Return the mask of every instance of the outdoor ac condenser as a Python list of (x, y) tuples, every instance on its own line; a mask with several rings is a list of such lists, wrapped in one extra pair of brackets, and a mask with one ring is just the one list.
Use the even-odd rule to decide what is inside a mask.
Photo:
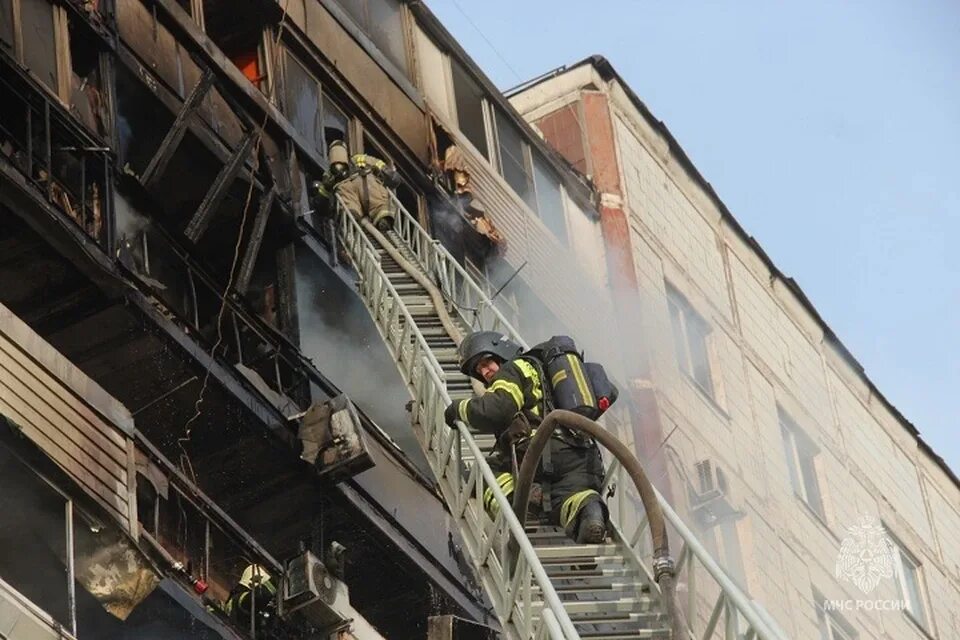
[(322, 630), (331, 632), (350, 623), (349, 593), (346, 585), (330, 573), (324, 564), (313, 553), (306, 551), (287, 562), (281, 595), (281, 615), (285, 618), (298, 612), (312, 625)]
[(320, 475), (335, 482), (351, 477), (375, 465), (368, 452), (364, 438), (363, 429), (356, 409), (346, 395), (342, 394), (326, 402), (313, 404), (303, 415), (298, 434), (302, 445), (301, 458), (312, 464)]
[(703, 527), (711, 527), (726, 519), (739, 517), (741, 513), (733, 506), (728, 483), (724, 472), (714, 460), (704, 459), (695, 463), (696, 479), (697, 485), (691, 488), (691, 511)]

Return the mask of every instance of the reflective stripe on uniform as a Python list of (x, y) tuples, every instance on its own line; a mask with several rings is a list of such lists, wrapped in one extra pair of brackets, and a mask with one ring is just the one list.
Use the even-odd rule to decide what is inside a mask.
[[(492, 488), (488, 487), (484, 492), (484, 496), (483, 501), (485, 509), (489, 513), (491, 517), (496, 517), (499, 512), (500, 507), (496, 499)], [(498, 484), (507, 498), (514, 492), (514, 480), (512, 474), (504, 472), (498, 475), (496, 479)]]
[(458, 415), (460, 420), (465, 424), (469, 424), (468, 415), (468, 404), (470, 399), (466, 398), (461, 400), (458, 405)]
[(591, 406), (595, 405), (595, 401), (588, 385), (583, 375), (582, 366), (577, 356), (571, 354), (567, 354), (568, 363), (573, 373), (578, 388), (583, 398), (586, 405)]
[(560, 517), (560, 525), (565, 528), (573, 521), (586, 499), (593, 495), (599, 496), (598, 492), (592, 489), (588, 489), (576, 493), (568, 497), (561, 506)]
[[(520, 370), (523, 375), (531, 381), (532, 385), (532, 390), (531, 392), (535, 402), (531, 410), (534, 414), (539, 416), (541, 412), (540, 408), (543, 397), (543, 393), (538, 372), (530, 363), (520, 358), (513, 361)], [(522, 401), (519, 406), (522, 408)]]
[(515, 383), (503, 379), (495, 381), (488, 389), (487, 392), (492, 393), (502, 389), (510, 394), (517, 405), (518, 412), (523, 408), (523, 394), (520, 386)]

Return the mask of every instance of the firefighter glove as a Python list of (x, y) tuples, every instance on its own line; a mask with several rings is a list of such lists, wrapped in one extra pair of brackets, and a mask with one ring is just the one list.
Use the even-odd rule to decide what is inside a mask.
[(454, 401), (445, 409), (444, 416), (446, 424), (452, 427), (456, 427), (456, 422), (459, 418), (459, 405), (460, 401)]

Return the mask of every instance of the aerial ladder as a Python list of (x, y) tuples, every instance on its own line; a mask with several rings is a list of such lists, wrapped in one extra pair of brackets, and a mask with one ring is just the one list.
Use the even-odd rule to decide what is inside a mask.
[[(464, 335), (478, 329), (500, 331), (525, 348), (527, 344), (494, 305), (482, 288), (391, 194), (397, 215), (392, 228), (381, 232), (368, 220), (351, 215), (338, 197), (334, 236), (357, 269), (359, 293), (413, 398), (411, 405), (413, 427), (466, 547), (466, 552), (488, 596), (507, 639), (596, 640), (624, 640), (628, 638), (756, 640), (786, 640), (786, 636), (758, 603), (752, 601), (727, 575), (654, 487), (647, 487), (653, 508), (639, 508), (637, 523), (628, 537), (611, 517), (609, 543), (589, 545), (572, 543), (558, 527), (523, 525), (500, 488), (483, 454), (493, 446), (493, 436), (446, 426), (442, 413), (451, 401), (472, 396), (475, 383), (459, 371), (457, 346)], [(649, 537), (658, 526), (682, 543), (675, 559), (654, 556)], [(633, 479), (617, 457), (607, 470), (605, 482), (625, 487)], [(492, 519), (483, 508), (483, 495), (491, 490), (500, 509)], [(677, 599), (672, 582), (675, 577), (684, 586), (682, 597)]]

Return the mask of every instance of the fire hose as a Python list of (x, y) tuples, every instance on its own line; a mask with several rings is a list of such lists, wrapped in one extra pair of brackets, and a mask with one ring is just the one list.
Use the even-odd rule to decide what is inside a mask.
[(613, 454), (632, 479), (639, 494), (649, 522), (653, 545), (653, 568), (654, 578), (660, 588), (670, 622), (673, 639), (685, 638), (687, 633), (676, 599), (675, 566), (670, 554), (665, 520), (654, 490), (639, 461), (622, 442), (595, 422), (577, 413), (563, 410), (552, 410), (538, 427), (526, 450), (519, 471), (514, 494), (513, 509), (521, 524), (525, 526), (527, 506), (535, 472), (543, 452), (555, 429), (560, 426), (584, 433), (595, 440)]

